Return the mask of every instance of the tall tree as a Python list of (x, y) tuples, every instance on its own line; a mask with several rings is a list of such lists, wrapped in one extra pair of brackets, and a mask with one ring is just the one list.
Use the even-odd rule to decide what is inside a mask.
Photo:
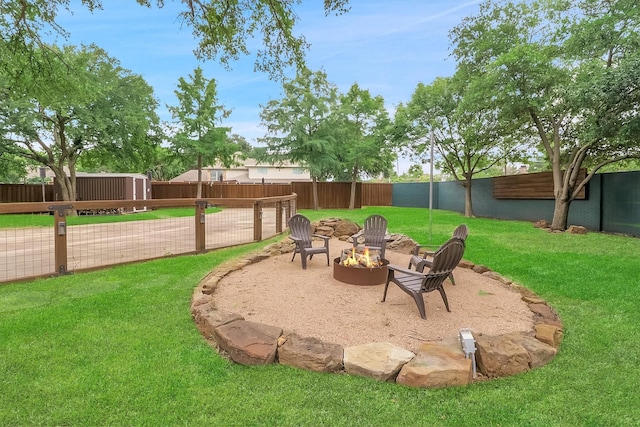
[(284, 98), (269, 101), (261, 113), (262, 124), (267, 128), (267, 135), (259, 140), (266, 144), (266, 157), (272, 162), (280, 162), (286, 160), (297, 163), (309, 171), (313, 181), (312, 186), (314, 206), (315, 211), (319, 208), (317, 185), (318, 180), (325, 179), (332, 174), (336, 167), (335, 141), (330, 120), (331, 115), (336, 106), (337, 88), (327, 80), (326, 72), (320, 71), (313, 72), (307, 69), (299, 72), (296, 78), (283, 84)]
[(237, 145), (227, 140), (227, 134), (231, 129), (227, 127), (218, 127), (217, 125), (230, 115), (231, 111), (225, 109), (223, 105), (218, 106), (216, 80), (205, 78), (201, 68), (197, 67), (189, 77), (189, 82), (182, 77), (179, 79), (178, 90), (174, 91), (178, 100), (179, 106), (168, 106), (173, 118), (178, 120), (178, 132), (173, 138), (172, 144), (175, 151), (185, 158), (195, 160), (198, 180), (197, 193), (197, 198), (202, 198), (202, 168), (205, 163), (214, 164), (218, 161), (228, 167), (235, 163), (235, 154), (238, 149)]
[[(409, 103), (397, 109), (395, 119), (396, 136), (405, 140), (405, 146), (412, 157), (432, 162), (445, 173), (450, 173), (465, 190), (465, 216), (470, 217), (474, 216), (472, 198), (472, 182), (475, 175), (490, 169), (499, 162), (505, 159), (516, 159), (521, 148), (513, 125), (505, 129), (509, 122), (499, 120), (496, 109), (486, 92), (481, 76), (474, 80), (460, 70), (452, 78), (438, 78), (430, 85), (418, 84)], [(431, 142), (440, 160), (431, 159)]]
[[(304, 66), (304, 55), (308, 45), (304, 37), (293, 32), (298, 20), (294, 7), (300, 0), (192, 0), (183, 2), (184, 8), (180, 15), (181, 20), (190, 27), (199, 43), (194, 53), (201, 59), (215, 59), (228, 66), (231, 61), (250, 53), (249, 45), (257, 45), (255, 67), (257, 71), (266, 72), (274, 78), (281, 78), (284, 67), (295, 66), (300, 69)], [(42, 47), (41, 36), (43, 32), (67, 33), (55, 21), (60, 8), (72, 9), (68, 0), (23, 0), (18, 1), (0, 1), (0, 38), (5, 43), (0, 43), (0, 57), (4, 57), (5, 53), (28, 57), (35, 47)], [(340, 14), (348, 11), (348, 0), (324, 0), (325, 15)], [(102, 0), (81, 0), (81, 5), (93, 12), (102, 8)], [(135, 0), (142, 6), (151, 7), (154, 3), (160, 8), (164, 6), (164, 0)]]
[(338, 132), (339, 148), (336, 152), (342, 168), (337, 177), (348, 176), (351, 182), (350, 202), (349, 209), (354, 209), (357, 182), (363, 176), (376, 177), (382, 174), (388, 174), (392, 168), (395, 157), (394, 148), (388, 139), (389, 118), (382, 96), (372, 96), (368, 90), (361, 89), (355, 82), (350, 88), (348, 92), (340, 96), (340, 105), (334, 117), (334, 127)]
[[(538, 138), (540, 150), (545, 154), (553, 172), (555, 200), (552, 228), (562, 230), (567, 227), (570, 204), (598, 170), (606, 165), (627, 159), (640, 157), (640, 139), (634, 129), (638, 129), (638, 81), (635, 77), (637, 71), (640, 22), (640, 9), (634, 0), (585, 0), (577, 2), (558, 0), (532, 0), (527, 2), (487, 1), (482, 4), (478, 14), (467, 18), (451, 32), (455, 55), (460, 65), (475, 74), (483, 74), (492, 82), (491, 93), (500, 109), (500, 116), (503, 120), (527, 118), (527, 126)], [(580, 170), (591, 167), (584, 179), (580, 178)]]
[[(76, 165), (80, 158), (91, 152), (96, 156), (126, 156), (131, 153), (146, 154), (152, 145), (150, 135), (159, 131), (155, 128), (159, 120), (155, 112), (157, 104), (151, 88), (142, 78), (121, 67), (102, 50), (94, 46), (77, 48), (72, 46), (61, 49), (48, 45), (46, 54), (38, 49), (31, 58), (13, 56), (6, 58), (10, 66), (0, 69), (0, 90), (7, 95), (0, 103), (0, 138), (12, 153), (48, 167), (53, 171), (60, 186), (63, 200), (74, 201), (76, 196)], [(43, 73), (33, 71), (45, 68), (49, 71)]]

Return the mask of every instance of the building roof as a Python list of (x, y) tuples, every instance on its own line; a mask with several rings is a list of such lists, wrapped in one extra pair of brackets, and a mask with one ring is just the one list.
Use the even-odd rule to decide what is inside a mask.
[[(145, 174), (135, 173), (102, 173), (104, 172), (96, 173), (80, 172), (76, 172), (76, 177), (99, 177), (103, 178), (120, 177), (132, 177), (140, 179), (147, 179), (147, 176)], [(27, 172), (27, 178), (40, 178), (40, 167), (35, 166), (29, 168)], [(56, 178), (54, 173), (49, 167), (44, 167), (46, 172), (46, 178), (51, 179)], [(64, 170), (68, 177), (69, 175), (69, 169), (65, 165)]]
[[(207, 166), (202, 168), (203, 175), (202, 180), (208, 182), (212, 181), (211, 174), (214, 171), (222, 173), (224, 182), (251, 183), (279, 183), (288, 184), (293, 181), (310, 181), (311, 179), (306, 176), (299, 176), (294, 173), (292, 169), (301, 169), (300, 165), (289, 162), (284, 162), (276, 164), (272, 164), (264, 162), (258, 162), (256, 159), (248, 158), (243, 160), (243, 164), (227, 167), (218, 162), (213, 166)], [(197, 169), (192, 169), (172, 179), (171, 182), (198, 182)], [(260, 176), (251, 178), (257, 168), (265, 168), (272, 171), (288, 171), (290, 176), (286, 176), (288, 172), (280, 173), (275, 173), (270, 177), (268, 171), (266, 176)]]

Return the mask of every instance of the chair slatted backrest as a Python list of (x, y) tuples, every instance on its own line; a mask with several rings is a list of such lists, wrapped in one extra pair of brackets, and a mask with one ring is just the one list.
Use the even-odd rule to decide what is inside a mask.
[(379, 247), (383, 246), (387, 232), (387, 221), (382, 215), (374, 214), (365, 219), (363, 230), (363, 235), (365, 240), (365, 244)]
[(456, 237), (451, 237), (446, 243), (442, 245), (434, 255), (433, 259), (433, 263), (430, 269), (425, 275), (422, 286), (422, 292), (429, 292), (438, 288), (455, 268), (463, 257), (465, 248), (464, 241)]
[(465, 242), (467, 238), (469, 233), (469, 230), (466, 224), (462, 224), (455, 228), (452, 236), (460, 239)]
[(288, 224), (290, 229), (290, 235), (300, 240), (301, 247), (307, 248), (312, 246), (312, 236), (311, 223), (309, 219), (304, 216), (300, 214), (296, 214), (291, 217)]

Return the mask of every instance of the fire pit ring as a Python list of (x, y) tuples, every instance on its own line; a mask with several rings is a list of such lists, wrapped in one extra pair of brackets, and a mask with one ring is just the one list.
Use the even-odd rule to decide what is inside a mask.
[(385, 283), (387, 277), (389, 260), (384, 259), (379, 260), (382, 264), (381, 266), (368, 268), (369, 267), (362, 267), (346, 266), (341, 263), (341, 258), (339, 257), (334, 259), (333, 275), (334, 279), (344, 283), (356, 285), (361, 285), (365, 286), (374, 285)]

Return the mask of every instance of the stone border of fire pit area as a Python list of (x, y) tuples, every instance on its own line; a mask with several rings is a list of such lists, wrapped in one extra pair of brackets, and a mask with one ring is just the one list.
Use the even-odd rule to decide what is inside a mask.
[[(304, 337), (287, 332), (280, 327), (248, 321), (241, 315), (217, 309), (213, 294), (220, 280), (232, 272), (270, 257), (292, 252), (294, 248), (293, 243), (285, 240), (267, 247), (261, 252), (220, 266), (214, 270), (199, 284), (192, 297), (191, 310), (194, 322), (205, 338), (222, 356), (242, 365), (260, 365), (278, 363), (318, 372), (344, 373), (364, 376), (414, 387), (427, 388), (465, 385), (477, 381), (518, 374), (542, 366), (553, 359), (563, 338), (563, 325), (557, 314), (544, 300), (525, 288), (482, 266), (463, 260), (458, 267), (469, 268), (518, 291), (534, 315), (534, 329), (529, 332), (517, 332), (494, 336), (473, 333), (476, 347), (475, 356), (477, 371), (474, 378), (472, 358), (466, 358), (457, 335), (435, 342), (424, 342), (415, 353), (387, 342), (379, 342), (349, 347), (327, 343), (313, 337)], [(361, 228), (351, 221), (332, 218), (313, 223), (314, 233), (347, 240)], [(392, 235), (386, 249), (410, 254), (417, 243), (403, 234)]]

